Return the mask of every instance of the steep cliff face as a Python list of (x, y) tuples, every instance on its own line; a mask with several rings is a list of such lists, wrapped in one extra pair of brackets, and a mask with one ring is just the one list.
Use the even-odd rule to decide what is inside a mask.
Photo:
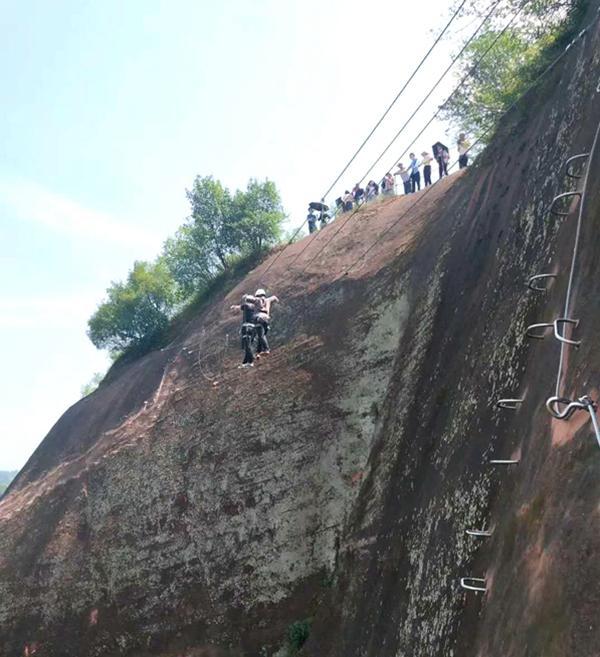
[[(293, 621), (313, 617), (313, 630), (302, 652), (316, 656), (449, 655), (546, 657), (598, 655), (600, 453), (586, 412), (578, 412), (568, 421), (551, 420), (543, 405), (556, 383), (560, 344), (551, 337), (533, 344), (524, 338), (526, 325), (562, 316), (579, 206), (574, 198), (568, 217), (548, 215), (551, 198), (568, 187), (561, 166), (570, 155), (591, 150), (600, 115), (600, 36), (597, 23), (520, 112), (511, 116), (476, 168), (448, 178), (418, 196), (389, 199), (358, 212), (341, 231), (340, 222), (270, 258), (229, 295), (198, 315), (172, 345), (116, 372), (105, 385), (64, 413), (0, 503), (0, 655), (74, 655), (283, 655), (285, 630)], [(587, 191), (582, 208), (582, 244), (574, 278), (572, 310), (582, 348), (566, 350), (560, 389), (568, 396), (599, 395), (600, 353), (597, 347), (600, 145), (589, 158)], [(260, 284), (281, 297), (283, 304), (275, 311), (272, 355), (251, 371), (238, 371), (237, 320), (226, 308)], [(523, 285), (530, 274), (557, 273), (547, 293), (533, 293)], [(486, 578), (486, 595), (462, 591), (458, 578), (469, 575)], [(499, 397), (524, 398), (516, 412), (501, 411), (494, 406)], [(467, 537), (465, 529), (494, 528), (490, 538)], [(488, 460), (518, 458), (517, 466), (493, 468)], [(385, 236), (357, 265), (356, 258), (385, 230)]]

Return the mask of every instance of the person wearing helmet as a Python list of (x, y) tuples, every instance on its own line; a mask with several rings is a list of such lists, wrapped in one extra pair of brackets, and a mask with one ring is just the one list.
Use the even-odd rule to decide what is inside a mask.
[(270, 351), (267, 339), (267, 334), (269, 330), (270, 314), (271, 305), (280, 301), (276, 296), (271, 296), (267, 297), (265, 290), (261, 288), (255, 291), (254, 300), (254, 304), (257, 309), (255, 320), (257, 343), (257, 357), (259, 358), (261, 354), (268, 354)]
[(257, 333), (256, 320), (256, 314), (259, 308), (255, 298), (250, 295), (244, 294), (240, 305), (233, 305), (230, 307), (232, 311), (242, 311), (241, 343), (244, 354), (243, 362), (239, 367), (243, 368), (252, 367), (255, 359), (252, 348), (253, 343)]

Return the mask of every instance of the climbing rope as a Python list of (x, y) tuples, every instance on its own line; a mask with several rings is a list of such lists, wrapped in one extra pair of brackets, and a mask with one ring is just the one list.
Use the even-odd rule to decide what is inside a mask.
[[(591, 167), (590, 165), (594, 157), (598, 152), (600, 140), (600, 124), (599, 122), (595, 135), (592, 147), (587, 157), (586, 171), (579, 204), (578, 213), (571, 264), (567, 288), (565, 298), (563, 317), (568, 319), (571, 308), (571, 297), (579, 249), (583, 219), (587, 198)], [(561, 341), (561, 345), (555, 391), (556, 397), (560, 396), (561, 388), (561, 381), (563, 372), (565, 352), (567, 345)]]

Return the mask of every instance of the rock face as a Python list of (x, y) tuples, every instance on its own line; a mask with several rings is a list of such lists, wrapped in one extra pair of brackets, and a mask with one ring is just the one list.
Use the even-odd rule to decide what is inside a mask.
[[(569, 421), (552, 420), (543, 403), (555, 390), (561, 345), (553, 337), (531, 342), (524, 338), (526, 326), (563, 316), (577, 221), (581, 214), (581, 237), (568, 315), (581, 321), (574, 334), (582, 348), (564, 348), (560, 395), (598, 397), (600, 386), (599, 316), (600, 144), (592, 148), (600, 115), (600, 34), (597, 21), (519, 111), (510, 116), (476, 167), (443, 180), (428, 191), (375, 204), (272, 256), (229, 295), (195, 317), (173, 344), (115, 372), (96, 392), (67, 410), (0, 501), (0, 655), (77, 656), (285, 655), (285, 632), (292, 622), (312, 618), (311, 636), (301, 651), (314, 657), (439, 656), (597, 657), (600, 643), (600, 531), (600, 452), (587, 411), (576, 411)], [(260, 284), (281, 297), (275, 312), (271, 354), (252, 370), (238, 371), (237, 319), (226, 308)], [(568, 217), (548, 214), (553, 195), (587, 182), (582, 202), (573, 197)], [(566, 180), (561, 163), (580, 152), (590, 152), (583, 178)], [(555, 272), (547, 292), (533, 293), (524, 284), (530, 275)], [(465, 592), (458, 584), (461, 576), (485, 577), (487, 594)], [(502, 397), (525, 399), (516, 411), (502, 411), (494, 405)], [(490, 538), (467, 537), (465, 529), (493, 528)], [(519, 465), (492, 467), (493, 458), (519, 460)]]

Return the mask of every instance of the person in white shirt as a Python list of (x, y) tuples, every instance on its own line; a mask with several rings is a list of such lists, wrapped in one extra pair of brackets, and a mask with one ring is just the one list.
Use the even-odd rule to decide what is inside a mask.
[(267, 297), (264, 289), (260, 288), (255, 292), (254, 298), (249, 297), (249, 301), (254, 302), (257, 311), (255, 318), (257, 345), (257, 358), (260, 358), (260, 354), (269, 354), (270, 350), (266, 336), (269, 330), (270, 314), (271, 304), (280, 302), (277, 296), (272, 296)]
[(424, 186), (427, 187), (432, 184), (431, 177), (431, 162), (433, 161), (433, 157), (427, 152), (422, 152), (421, 154), (422, 158), (424, 182)]
[(411, 192), (420, 191), (421, 186), (420, 183), (420, 173), (419, 168), (421, 163), (417, 159), (414, 153), (409, 153), (410, 162), (409, 160), (408, 170), (410, 171), (411, 188)]
[(411, 176), (409, 171), (405, 168), (403, 163), (398, 163), (398, 169), (394, 175), (400, 177), (402, 181), (405, 194), (411, 194)]

